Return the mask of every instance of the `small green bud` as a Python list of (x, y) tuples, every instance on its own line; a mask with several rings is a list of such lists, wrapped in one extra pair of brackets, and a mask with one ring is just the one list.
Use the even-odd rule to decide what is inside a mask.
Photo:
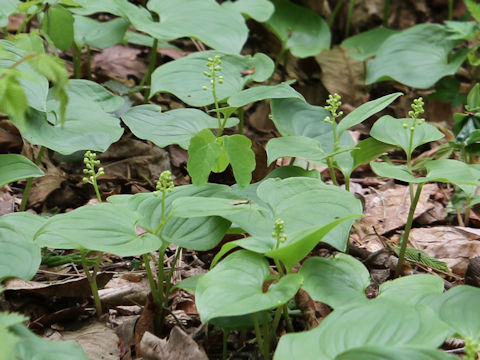
[(409, 126), (407, 123), (403, 123), (403, 128), (407, 129)]
[(211, 79), (210, 82), (211, 85), (215, 85), (213, 84), (215, 83), (213, 79)]
[(162, 172), (157, 183), (156, 188), (158, 190), (165, 194), (170, 192), (173, 191), (174, 187), (172, 176), (171, 172), (167, 170)]
[(415, 127), (413, 126), (409, 128), (411, 129), (409, 130), (414, 131), (415, 129)]
[(204, 70), (203, 74), (208, 77), (211, 77), (211, 74), (209, 72), (205, 71)]
[(202, 90), (208, 90), (210, 89), (206, 86), (202, 86)]
[(83, 177), (82, 180), (84, 183), (88, 183), (89, 181), (90, 180), (86, 177)]
[(210, 63), (214, 61), (215, 60), (211, 57), (210, 56), (207, 60), (209, 61), (207, 62), (211, 62)]

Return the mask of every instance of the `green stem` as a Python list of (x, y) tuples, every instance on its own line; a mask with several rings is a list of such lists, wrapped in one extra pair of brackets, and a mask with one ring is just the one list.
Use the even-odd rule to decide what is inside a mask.
[(163, 303), (161, 303), (158, 295), (158, 291), (153, 274), (150, 264), (149, 254), (143, 254), (142, 256), (144, 263), (152, 295), (153, 299), (154, 302), (157, 307), (161, 307)]
[(244, 128), (244, 111), (243, 107), (240, 107), (238, 110), (239, 123), (238, 128), (238, 134), (243, 134)]
[(141, 85), (140, 83), (141, 86), (146, 84), (147, 86), (145, 89), (144, 100), (144, 104), (148, 103), (150, 97), (151, 77), (152, 74), (155, 69), (157, 61), (158, 40), (159, 39), (155, 38), (152, 46), (150, 59), (149, 62), (149, 66), (147, 72), (142, 80)]
[(257, 343), (258, 346), (264, 358), (264, 359), (268, 359), (267, 354), (265, 354), (264, 342), (263, 341), (261, 333), (259, 324), (258, 319), (257, 313), (254, 313), (252, 314), (253, 318), (254, 326)]
[(222, 356), (222, 360), (227, 360), (227, 344), (228, 332), (227, 330), (222, 328), (223, 336)]
[[(34, 179), (33, 177), (27, 179), (26, 185), (22, 196), (22, 200), (19, 209), (20, 212), (25, 211), (28, 200), (28, 199)], [(43, 146), (41, 146), (38, 153), (34, 163), (38, 166), (40, 163), (46, 148)]]
[(286, 49), (282, 43), (282, 47), (276, 58), (275, 57), (274, 69), (275, 71), (278, 67), (278, 66), (288, 50), (287, 47)]
[(385, 0), (384, 3), (384, 13), (383, 26), (387, 28), (388, 28), (388, 24), (390, 15), (390, 0)]
[(274, 336), (276, 334), (277, 330), (283, 311), (283, 307), (281, 306), (276, 308), (274, 318), (272, 324), (272, 335)]
[(287, 333), (288, 332), (294, 332), (294, 330), (290, 317), (288, 313), (288, 306), (289, 305), (285, 304), (283, 306), (283, 313), (286, 324)]
[(82, 77), (81, 64), (82, 66), (82, 56), (81, 49), (77, 46), (78, 45), (74, 42), (72, 46), (73, 52), (73, 60), (74, 74), (74, 78), (78, 79)]
[(222, 135), (229, 117), (223, 117), (225, 118), (221, 121), (221, 125), (217, 133), (217, 140)]
[(270, 336), (269, 331), (267, 311), (263, 310), (265, 311), (262, 311), (263, 333), (264, 333), (264, 353), (266, 354), (270, 354)]
[(448, 0), (448, 20), (452, 20), (453, 18), (453, 9), (454, 1), (452, 0)]
[(171, 281), (178, 259), (182, 251), (182, 249), (181, 247), (177, 247), (174, 259), (171, 267), (168, 273), (166, 281), (166, 294), (167, 298), (170, 292), (171, 282)]
[(166, 294), (165, 289), (165, 282), (164, 259), (166, 250), (168, 246), (169, 245), (165, 244), (159, 249), (159, 256), (157, 268), (158, 290), (159, 297), (161, 301), (163, 304), (162, 308), (168, 306), (168, 294)]
[(416, 207), (418, 203), (420, 196), (424, 183), (419, 183), (417, 187), (414, 198), (411, 203), (404, 232), (401, 241), (400, 248), (399, 257), (396, 269), (395, 276), (398, 277), (402, 275), (403, 270), (403, 266), (405, 259), (405, 255), (408, 242), (409, 234), (412, 227), (413, 220)]
[(93, 176), (92, 183), (93, 186), (96, 194), (96, 196), (100, 204), (102, 201), (102, 199), (99, 190), (97, 182), (97, 180), (96, 176)]
[(330, 176), (333, 183), (338, 186), (338, 181), (336, 177), (334, 168), (333, 163), (333, 159), (331, 156), (327, 158), (327, 163), (329, 171)]
[(350, 174), (346, 174), (345, 177), (344, 181), (345, 183), (345, 189), (348, 191), (350, 191)]
[(355, 4), (355, 0), (349, 0), (349, 4), (348, 9), (346, 21), (345, 33), (345, 37), (349, 37), (348, 36), (350, 32), (351, 19), (353, 12)]
[(328, 22), (329, 28), (332, 28), (334, 21), (344, 2), (344, 0), (338, 0), (337, 4), (336, 5), (329, 18)]
[(91, 291), (93, 296), (96, 309), (97, 317), (101, 317), (102, 313), (102, 308), (101, 303), (98, 292), (98, 286), (96, 280), (97, 273), (98, 271), (99, 265), (103, 256), (103, 252), (99, 252), (96, 263), (95, 264), (94, 269), (92, 274), (90, 274), (87, 263), (86, 258), (86, 252), (84, 248), (80, 250), (82, 266), (84, 270), (85, 275), (90, 286)]

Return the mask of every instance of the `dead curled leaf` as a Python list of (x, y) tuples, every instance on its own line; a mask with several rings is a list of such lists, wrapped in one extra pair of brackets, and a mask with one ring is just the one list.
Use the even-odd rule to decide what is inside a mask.
[(108, 75), (115, 78), (124, 79), (129, 75), (133, 75), (139, 79), (143, 78), (144, 74), (146, 73), (147, 67), (145, 63), (138, 59), (138, 56), (141, 52), (141, 50), (121, 45), (116, 45), (104, 50), (100, 53), (93, 56), (92, 61), (92, 67), (97, 68), (104, 72)]
[(203, 349), (193, 340), (191, 336), (186, 333), (178, 327), (174, 327), (171, 332), (169, 339), (160, 339), (149, 332), (145, 332), (140, 343), (140, 347), (144, 360), (209, 360)]

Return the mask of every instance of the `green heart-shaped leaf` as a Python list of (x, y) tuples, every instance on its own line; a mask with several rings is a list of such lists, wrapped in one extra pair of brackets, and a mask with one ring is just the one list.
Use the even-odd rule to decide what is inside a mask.
[(156, 236), (150, 233), (146, 233), (142, 235), (137, 235), (136, 228), (140, 215), (122, 207), (106, 203), (93, 206), (83, 206), (68, 213), (53, 216), (39, 229), (35, 236), (35, 242), (41, 246), (63, 249), (84, 249), (107, 252), (121, 256), (132, 256), (147, 253), (160, 248), (163, 242)]
[(362, 61), (364, 61), (371, 57), (376, 55), (381, 45), (392, 35), (397, 33), (399, 31), (383, 27), (373, 29), (362, 32), (357, 35), (348, 38), (342, 42), (342, 46), (348, 50), (348, 55), (353, 58)]
[(274, 0), (275, 11), (271, 17), (266, 21), (266, 25), (275, 33), (282, 43), (284, 48), (290, 50), (293, 55), (302, 58), (313, 56), (330, 47), (331, 35), (327, 24), (324, 19), (312, 10), (294, 3), (288, 0)]
[(74, 29), (75, 41), (78, 47), (82, 47), (85, 45), (100, 49), (106, 49), (122, 42), (126, 32), (130, 24), (129, 22), (121, 18), (117, 18), (106, 22), (99, 22), (90, 18), (78, 15), (74, 15)]
[(345, 131), (358, 124), (359, 124), (373, 115), (382, 110), (392, 103), (397, 98), (403, 94), (398, 92), (396, 93), (390, 94), (363, 104), (351, 112), (341, 120), (337, 127), (337, 133), (340, 137)]
[(27, 213), (17, 213), (0, 216), (0, 281), (6, 278), (13, 277), (17, 277), (26, 280), (30, 280), (36, 274), (41, 262), (41, 249), (33, 240), (33, 234), (41, 224), (35, 220), (40, 217)]
[(304, 97), (296, 91), (291, 87), (289, 82), (285, 82), (277, 85), (262, 85), (253, 87), (239, 92), (231, 96), (227, 101), (230, 106), (237, 107), (242, 107), (248, 104), (267, 99), (294, 98), (305, 101)]
[(369, 62), (365, 83), (370, 84), (379, 81), (392, 79), (408, 86), (423, 89), (430, 88), (444, 76), (455, 74), (465, 59), (466, 53), (460, 51), (450, 58), (452, 50), (460, 41), (448, 40), (449, 33), (445, 26), (438, 24), (419, 24), (411, 27), (398, 34), (390, 36), (387, 41), (382, 44), (378, 50), (376, 58)]
[(425, 360), (454, 360), (459, 358), (448, 354), (443, 351), (434, 349), (428, 349), (420, 347), (413, 347), (403, 346), (399, 347), (395, 346), (360, 346), (347, 351), (335, 357), (335, 360), (363, 360), (367, 359), (372, 360), (402, 360), (406, 359)]
[(159, 92), (168, 92), (173, 94), (189, 105), (198, 107), (202, 106), (206, 106), (214, 103), (212, 92), (201, 89), (204, 86), (210, 86), (210, 78), (206, 77), (202, 72), (206, 69), (207, 59), (217, 55), (221, 56), (222, 64), (221, 63), (222, 70), (216, 74), (224, 76), (224, 83), (216, 85), (216, 93), (219, 100), (223, 100), (242, 90), (245, 85), (252, 81), (264, 81), (270, 77), (273, 71), (274, 65), (272, 60), (264, 54), (258, 53), (253, 56), (243, 56), (223, 53), (216, 51), (206, 51), (194, 53), (179, 59), (172, 61), (157, 68), (152, 75), (152, 85), (151, 92), (152, 96)]
[(403, 277), (390, 281), (385, 282), (380, 285), (379, 294), (376, 299), (386, 299), (403, 303), (414, 305), (420, 302), (428, 296), (436, 294), (442, 294), (444, 289), (444, 284), (441, 278), (428, 274), (417, 274)]
[[(218, 122), (217, 118), (212, 117), (197, 109), (189, 109), (185, 108), (172, 110), (162, 113), (160, 107), (156, 105), (148, 104), (133, 107), (120, 117), (123, 121), (137, 137), (151, 141), (160, 147), (165, 147), (172, 144), (177, 144), (183, 148), (188, 149), (191, 138), (204, 129), (209, 129), (218, 128)], [(226, 128), (238, 124), (238, 119), (231, 118), (227, 122)]]
[(240, 0), (232, 1), (224, 1), (221, 5), (230, 9), (236, 11), (254, 19), (259, 22), (264, 22), (270, 18), (274, 11), (274, 5), (268, 0)]
[(11, 182), (31, 177), (39, 177), (44, 176), (44, 172), (36, 165), (24, 156), (17, 154), (0, 154), (0, 167), (1, 171), (0, 176), (0, 186), (4, 185)]
[(303, 276), (304, 280), (302, 288), (307, 291), (314, 300), (323, 302), (335, 309), (344, 305), (355, 304), (361, 304), (368, 301), (365, 295), (365, 290), (370, 283), (370, 276), (368, 271), (363, 264), (351, 256), (339, 253), (336, 256), (327, 258), (317, 257), (311, 257), (304, 262), (299, 273)]
[(306, 360), (330, 360), (347, 351), (362, 346), (378, 346), (399, 347), (405, 345), (432, 349), (442, 344), (445, 338), (451, 334), (446, 324), (439, 320), (437, 316), (425, 306), (421, 305), (415, 306), (383, 300), (364, 304), (344, 307), (336, 310), (331, 314), (316, 328), (306, 332), (295, 334), (288, 334), (281, 337), (274, 356), (274, 360), (282, 360), (298, 358)]
[(376, 121), (371, 130), (370, 135), (379, 141), (401, 147), (407, 153), (411, 148), (412, 151), (419, 146), (429, 142), (438, 140), (444, 137), (444, 134), (438, 130), (435, 126), (425, 123), (416, 126), (410, 148), (411, 132), (409, 128), (413, 126), (413, 119), (397, 119), (387, 115)]
[[(170, 217), (168, 221), (158, 234), (164, 241), (176, 244), (182, 247), (199, 251), (205, 251), (217, 246), (230, 226), (229, 221), (217, 216), (207, 216), (195, 218), (191, 217), (187, 218), (173, 217), (171, 215), (173, 201), (180, 198), (193, 196), (200, 197), (224, 197), (233, 201), (239, 199), (228, 186), (215, 184), (208, 184), (201, 187), (191, 185), (176, 187), (173, 192), (167, 195), (165, 202), (165, 217)], [(162, 220), (162, 207), (161, 198), (155, 196), (151, 193), (145, 194), (111, 196), (108, 200), (119, 206), (143, 215), (143, 217), (138, 221), (138, 225), (147, 231), (154, 232), (158, 227)]]
[(478, 302), (480, 298), (480, 289), (471, 286), (461, 285), (453, 288), (438, 297), (433, 302), (429, 304), (443, 321), (450, 325), (453, 330), (461, 336), (465, 338), (469, 338), (480, 343), (480, 313), (478, 310)]
[(289, 301), (297, 292), (301, 284), (302, 278), (297, 274), (289, 274), (283, 277), (277, 282), (272, 283), (266, 292), (263, 291), (263, 286), (270, 274), (268, 261), (262, 256), (245, 250), (241, 250), (234, 253), (226, 258), (208, 273), (198, 280), (195, 295), (197, 308), (203, 323), (217, 317), (236, 316), (253, 313), (278, 307)]
[(33, 110), (28, 115), (24, 127), (21, 131), (23, 136), (31, 143), (41, 145), (63, 154), (69, 154), (82, 150), (91, 150), (103, 152), (114, 142), (121, 137), (123, 130), (118, 119), (106, 111), (114, 111), (123, 104), (123, 99), (113, 95), (99, 85), (85, 80), (71, 81), (67, 90), (69, 100), (66, 110), (66, 120), (63, 126), (60, 121), (61, 103), (54, 98), (51, 92), (46, 113)]

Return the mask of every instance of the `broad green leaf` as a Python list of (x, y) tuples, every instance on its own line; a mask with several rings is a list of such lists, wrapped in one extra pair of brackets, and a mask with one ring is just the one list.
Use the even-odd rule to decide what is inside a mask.
[[(332, 152), (334, 143), (332, 126), (323, 120), (331, 114), (322, 107), (311, 105), (303, 101), (296, 99), (274, 99), (271, 101), (272, 119), (277, 129), (282, 136), (305, 136), (319, 141), (324, 151), (328, 153)], [(349, 134), (346, 131), (341, 138), (340, 145), (349, 145), (353, 143)]]
[(325, 241), (324, 237), (337, 227), (343, 223), (348, 222), (348, 226), (354, 220), (362, 217), (362, 214), (354, 214), (352, 215), (337, 219), (323, 226), (315, 226), (295, 232), (289, 235), (285, 242), (276, 247), (277, 244), (274, 241), (274, 247), (265, 253), (265, 255), (271, 258), (280, 260), (289, 269), (293, 269), (293, 267), (310, 253), (320, 241)]
[(287, 334), (281, 337), (274, 356), (275, 360), (288, 360), (300, 358), (304, 360), (330, 360), (347, 351), (362, 346), (385, 346), (392, 347), (409, 346), (427, 348), (435, 348), (442, 344), (445, 338), (451, 334), (446, 324), (438, 319), (436, 315), (425, 306), (421, 305), (414, 306), (400, 303), (390, 302), (384, 300), (364, 304), (344, 307), (336, 310), (321, 322), (319, 326), (310, 331), (294, 334)]
[(252, 144), (250, 139), (243, 135), (237, 135), (227, 136), (223, 137), (224, 147), (233, 170), (234, 176), (237, 183), (240, 187), (245, 188), (250, 184), (252, 177), (252, 173), (256, 166), (255, 155), (252, 149)]
[(172, 40), (183, 37), (190, 37), (195, 38), (203, 42), (212, 48), (231, 53), (239, 53), (247, 39), (248, 33), (248, 29), (242, 16), (237, 12), (221, 6), (215, 0), (149, 0), (147, 6), (149, 10), (157, 13), (161, 22), (138, 23), (130, 19), (135, 27), (139, 30), (147, 33), (152, 36), (165, 41)]
[[(361, 203), (348, 192), (332, 185), (325, 184), (318, 179), (310, 178), (288, 178), (286, 179), (269, 179), (262, 182), (257, 189), (257, 196), (260, 202), (255, 201), (259, 206), (271, 208), (271, 212), (252, 211), (230, 216), (227, 218), (255, 238), (265, 238), (267, 242), (266, 250), (272, 250), (272, 232), (274, 221), (281, 218), (285, 223), (285, 232), (288, 241), (282, 246), (290, 245), (295, 247), (304, 238), (309, 241), (312, 236), (324, 226), (328, 225), (335, 221), (362, 213)], [(342, 251), (345, 250), (350, 228), (354, 220), (352, 218), (343, 222), (325, 235), (321, 240)], [(293, 239), (288, 240), (291, 234)]]
[[(29, 106), (41, 111), (45, 111), (46, 109), (47, 95), (49, 86), (48, 81), (45, 77), (36, 72), (28, 62), (22, 62), (14, 68), (23, 75), (18, 77), (18, 81), (25, 94)], [(18, 48), (12, 42), (5, 40), (0, 40), (0, 46), (2, 50), (0, 53), (0, 69), (6, 69), (12, 67), (17, 62), (24, 58), (27, 54), (25, 51)], [(17, 97), (20, 96), (20, 92), (15, 89), (9, 89), (13, 96)], [(13, 101), (12, 103), (18, 104), (18, 101)], [(5, 91), (5, 89), (0, 88), (0, 91)]]
[(412, 175), (407, 166), (403, 165), (395, 165), (390, 163), (382, 162), (371, 162), (370, 165), (373, 171), (378, 175), (382, 177), (392, 178), (395, 179), (410, 183), (415, 183), (419, 184), (421, 183), (425, 183), (429, 180), (425, 177), (416, 177)]
[(245, 15), (254, 19), (259, 22), (264, 22), (270, 18), (273, 13), (275, 8), (272, 3), (268, 0), (242, 0), (230, 1), (230, 0), (222, 3), (222, 6), (241, 13)]
[(89, 360), (80, 346), (74, 342), (60, 341), (49, 341), (42, 338), (29, 331), (27, 327), (21, 324), (13, 326), (12, 330), (21, 340), (16, 344), (15, 349), (21, 359), (56, 360)]
[(398, 92), (396, 93), (390, 94), (363, 104), (343, 118), (337, 126), (337, 132), (338, 136), (341, 136), (343, 132), (360, 123), (382, 110), (392, 103), (397, 98), (403, 94)]
[(114, 46), (122, 41), (130, 24), (129, 22), (121, 18), (117, 18), (107, 22), (99, 22), (90, 18), (78, 15), (74, 15), (74, 32), (76, 45), (82, 47), (85, 45), (100, 49), (105, 49)]
[(465, 184), (468, 185), (480, 185), (478, 174), (478, 170), (473, 166), (457, 160), (449, 159), (442, 159), (438, 160), (433, 160), (426, 163), (425, 166), (427, 169), (428, 173), (427, 177), (429, 181), (445, 182), (457, 185)]
[(475, 36), (479, 33), (479, 24), (474, 21), (443, 21), (449, 32), (449, 39), (458, 40), (474, 40)]
[(470, 338), (480, 343), (480, 313), (478, 310), (478, 305), (480, 297), (480, 289), (466, 285), (463, 285), (454, 287), (435, 299), (431, 306), (441, 319), (448, 324), (456, 333), (465, 338)]
[(104, 0), (100, 1), (96, 0), (75, 0), (76, 3), (80, 5), (80, 7), (71, 8), (71, 11), (76, 14), (85, 15), (91, 15), (97, 13), (110, 13), (118, 16), (122, 16), (122, 6), (128, 1), (124, 0)]
[(359, 34), (348, 38), (342, 42), (342, 46), (348, 50), (348, 55), (353, 58), (364, 61), (371, 57), (376, 55), (379, 48), (388, 38), (394, 34), (398, 33), (399, 31), (383, 27), (377, 28), (362, 32)]
[(305, 136), (283, 136), (285, 137), (273, 138), (268, 142), (266, 147), (267, 157), (268, 158), (267, 163), (269, 165), (279, 158), (288, 157), (297, 157), (304, 158), (313, 163), (319, 165), (325, 165), (325, 158), (329, 156), (329, 153), (325, 153), (319, 141)]
[(46, 12), (45, 11), (42, 27), (43, 32), (46, 33), (53, 42), (56, 47), (64, 51), (68, 50), (72, 45), (74, 38), (74, 26), (73, 28), (74, 19), (71, 13), (61, 5), (57, 4), (49, 8)]
[[(165, 217), (169, 217), (168, 221), (159, 233), (160, 237), (165, 241), (169, 243), (173, 243), (185, 248), (200, 251), (208, 250), (215, 247), (220, 242), (230, 226), (230, 222), (222, 218), (214, 216), (210, 217), (189, 218), (171, 217), (172, 205), (173, 201), (180, 198), (193, 196), (200, 197), (222, 197), (234, 200), (243, 199), (234, 194), (228, 186), (216, 184), (208, 184), (201, 187), (191, 185), (176, 187), (173, 192), (167, 195), (165, 202)], [(143, 193), (131, 196), (121, 195), (109, 197), (109, 201), (130, 211), (134, 211), (143, 215), (137, 225), (150, 232), (155, 232), (162, 220), (162, 209), (161, 198), (155, 196), (151, 193)]]
[(382, 283), (379, 289), (379, 294), (376, 299), (385, 299), (402, 303), (414, 305), (421, 302), (425, 297), (436, 294), (442, 294), (444, 290), (444, 283), (440, 277), (428, 274), (416, 274), (414, 275), (406, 276)]
[(455, 360), (459, 358), (448, 354), (441, 350), (423, 348), (419, 346), (415, 347), (403, 346), (400, 347), (396, 346), (360, 346), (347, 351), (335, 357), (335, 360), (400, 360), (410, 359), (421, 360)]
[(365, 290), (370, 283), (370, 279), (369, 272), (363, 264), (351, 256), (340, 253), (335, 256), (327, 258), (317, 257), (311, 257), (304, 262), (299, 273), (304, 279), (302, 288), (307, 291), (313, 300), (322, 302), (336, 309), (342, 306), (352, 304), (361, 304), (367, 302), (365, 294)]
[(302, 95), (292, 88), (288, 82), (286, 82), (276, 85), (263, 85), (252, 87), (248, 89), (244, 90), (233, 95), (227, 101), (230, 106), (237, 107), (242, 107), (248, 104), (267, 99), (290, 98), (294, 98), (299, 99), (305, 101)]
[[(0, 218), (0, 281), (6, 278), (13, 277), (29, 280), (36, 274), (41, 262), (41, 250), (39, 246), (33, 242), (32, 237), (28, 235), (28, 230), (22, 230), (22, 224), (15, 224), (4, 220), (6, 214)], [(28, 222), (29, 216), (20, 216)], [(10, 217), (13, 215), (7, 215)], [(24, 225), (29, 223), (27, 222)]]
[(257, 81), (262, 82), (269, 78), (273, 72), (274, 66), (273, 62), (270, 58), (263, 54), (259, 53), (253, 56), (243, 56), (223, 53), (216, 51), (203, 51), (194, 53), (182, 58), (172, 61), (157, 68), (152, 75), (151, 95), (161, 92), (168, 92), (173, 94), (189, 105), (197, 107), (210, 105), (214, 103), (212, 92), (201, 88), (210, 85), (210, 78), (206, 77), (202, 72), (206, 69), (207, 59), (217, 55), (221, 55), (222, 65), (221, 63), (222, 70), (217, 74), (224, 76), (224, 83), (216, 85), (216, 92), (219, 100), (223, 100), (242, 90), (245, 85), (252, 81)]
[[(413, 124), (413, 119), (408, 118), (404, 119), (397, 119), (387, 115), (377, 120), (370, 131), (370, 135), (379, 141), (401, 147), (406, 153), (409, 151), (411, 134), (410, 128)], [(444, 137), (444, 134), (441, 132), (434, 126), (425, 122), (425, 123), (416, 126), (414, 133), (411, 150), (412, 151), (419, 146), (429, 142), (438, 140)], [(406, 123), (406, 129), (404, 126)]]
[(84, 206), (67, 213), (53, 216), (38, 230), (35, 236), (35, 242), (41, 246), (63, 249), (84, 249), (107, 252), (121, 256), (131, 256), (138, 255), (153, 251), (161, 247), (163, 242), (156, 236), (150, 233), (146, 233), (142, 235), (137, 235), (136, 226), (141, 215), (121, 207), (110, 204), (101, 204), (94, 206)]
[(444, 159), (440, 160), (434, 160), (430, 161), (425, 164), (428, 172), (426, 177), (417, 177), (413, 176), (405, 165), (395, 165), (387, 163), (371, 162), (370, 164), (374, 172), (379, 176), (392, 178), (407, 182), (415, 183), (438, 182), (442, 182), (454, 184), (478, 185), (478, 179), (477, 172), (473, 170), (469, 165), (457, 160), (449, 159)]
[(339, 154), (334, 157), (334, 164), (344, 175), (349, 177), (355, 168), (376, 159), (381, 155), (390, 150), (395, 146), (381, 142), (371, 137), (370, 137), (361, 141), (355, 145), (354, 149), (349, 152)]
[(17, 154), (0, 154), (0, 186), (4, 185), (11, 182), (31, 177), (39, 177), (44, 176), (44, 172), (36, 165), (24, 156)]
[[(183, 148), (188, 149), (190, 143), (190, 139), (203, 129), (209, 129), (218, 128), (218, 122), (217, 118), (211, 117), (204, 112), (196, 109), (191, 109), (185, 108), (172, 110), (162, 113), (159, 106), (151, 104), (141, 105), (130, 108), (126, 113), (120, 117), (123, 121), (138, 138), (152, 141), (155, 144), (160, 147), (165, 147), (172, 144), (177, 144)], [(238, 121), (238, 119), (228, 119), (226, 127), (234, 126)]]
[(0, 346), (2, 350), (0, 354), (0, 360), (8, 360), (16, 358), (14, 347), (21, 339), (15, 334), (9, 328), (17, 324), (19, 324), (28, 320), (28, 318), (20, 314), (14, 313), (0, 312)]
[(0, 224), (7, 227), (16, 229), (17, 233), (22, 234), (28, 239), (32, 239), (38, 230), (47, 220), (46, 218), (27, 212), (16, 212), (3, 215), (0, 218)]
[(62, 126), (60, 119), (61, 103), (54, 98), (51, 92), (47, 108), (47, 113), (36, 111), (31, 111), (26, 119), (25, 128), (21, 131), (22, 135), (31, 143), (45, 146), (62, 154), (69, 154), (81, 150), (90, 150), (104, 152), (111, 144), (119, 139), (123, 132), (119, 119), (107, 112), (115, 110), (123, 104), (123, 99), (113, 95), (99, 85), (85, 80), (72, 80), (67, 90), (69, 100), (66, 110), (66, 123)]
[(241, 212), (254, 210), (266, 210), (246, 200), (238, 200), (226, 198), (206, 197), (192, 197), (184, 196), (176, 199), (172, 204), (171, 216), (178, 217), (189, 218), (211, 216), (227, 216)]
[(468, 10), (474, 19), (478, 22), (480, 22), (480, 4), (479, 4), (473, 0), (465, 0), (465, 5), (467, 6)]
[(408, 86), (423, 89), (430, 88), (439, 80), (446, 75), (454, 75), (465, 59), (466, 53), (460, 51), (450, 58), (450, 53), (460, 41), (449, 40), (447, 27), (439, 24), (420, 24), (409, 28), (400, 33), (391, 36), (378, 48), (377, 57), (369, 62), (366, 77), (366, 83), (371, 84), (375, 82), (392, 79)]
[(259, 311), (272, 309), (287, 303), (296, 293), (301, 285), (302, 277), (297, 274), (289, 274), (283, 277), (277, 282), (272, 283), (265, 293), (262, 286), (270, 274), (268, 261), (262, 256), (248, 251), (241, 250), (234, 253), (226, 258), (198, 281), (195, 294), (197, 307), (202, 323), (218, 317), (252, 314)]
[(103, 86), (95, 82), (81, 79), (73, 79), (69, 81), (68, 94), (72, 97), (72, 101), (84, 102), (84, 105), (87, 102), (94, 102), (105, 112), (113, 112), (120, 109), (124, 104), (125, 100), (121, 97), (113, 94)]
[(17, 12), (18, 12), (18, 6), (21, 2), (18, 0), (4, 0), (2, 1), (2, 5), (0, 8), (0, 27), (6, 27), (9, 21), (9, 16)]
[(274, 0), (275, 11), (271, 17), (265, 23), (275, 34), (281, 41), (284, 49), (288, 49), (294, 56), (302, 58), (316, 55), (330, 47), (331, 35), (327, 24), (323, 18), (313, 11), (305, 7), (295, 4), (288, 0)]
[(223, 149), (210, 129), (203, 129), (198, 134), (191, 138), (190, 145), (188, 151), (189, 155), (187, 165), (187, 169), (192, 179), (193, 184), (199, 186), (206, 184), (208, 181), (209, 174), (216, 165), (219, 158), (222, 155)]

